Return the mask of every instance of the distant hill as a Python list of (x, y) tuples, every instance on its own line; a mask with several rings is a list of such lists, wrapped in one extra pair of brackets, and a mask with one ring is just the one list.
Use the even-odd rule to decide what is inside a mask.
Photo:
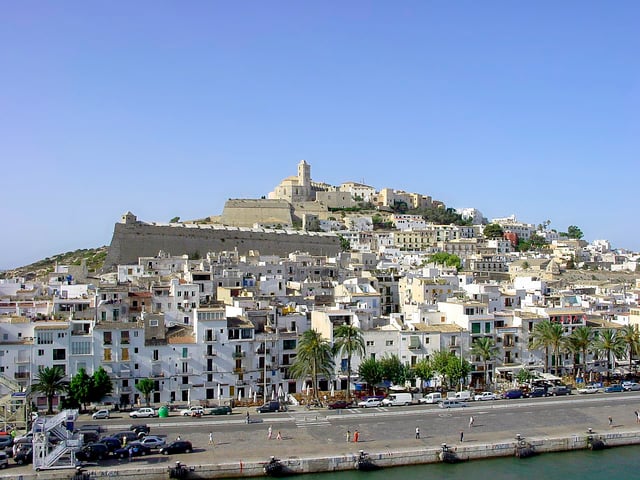
[(108, 246), (88, 249), (81, 249), (74, 251), (55, 255), (25, 266), (5, 271), (0, 274), (0, 278), (27, 277), (39, 277), (47, 274), (53, 271), (56, 263), (63, 265), (80, 265), (82, 260), (86, 258), (87, 268), (89, 272), (94, 272), (102, 268), (107, 254)]

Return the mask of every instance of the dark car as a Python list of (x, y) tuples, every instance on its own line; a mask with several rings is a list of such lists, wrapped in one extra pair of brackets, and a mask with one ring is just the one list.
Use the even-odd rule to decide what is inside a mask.
[(507, 391), (503, 394), (503, 398), (506, 399), (518, 399), (523, 397), (523, 393), (522, 390), (518, 389), (512, 389)]
[(624, 390), (623, 386), (620, 384), (612, 384), (607, 387), (604, 390), (605, 393), (614, 393), (623, 392)]
[(160, 453), (164, 455), (180, 453), (192, 453), (193, 449), (191, 442), (182, 440), (177, 440), (173, 442), (160, 449)]
[(102, 433), (106, 431), (106, 430), (102, 425), (92, 424), (83, 424), (85, 425), (80, 425), (77, 430), (77, 431), (81, 432), (85, 430), (89, 430), (96, 431), (100, 433)]
[[(123, 446), (126, 446), (126, 443), (132, 442), (137, 440), (143, 436), (145, 435), (142, 433), (139, 434), (133, 431), (122, 431), (114, 434), (112, 436), (117, 438), (120, 439)], [(126, 438), (126, 442), (122, 439)]]
[(269, 402), (264, 404), (256, 409), (258, 413), (262, 413), (277, 412), (280, 410), (280, 403), (277, 401), (271, 401)]
[(83, 437), (83, 443), (87, 444), (92, 443), (98, 442), (100, 439), (100, 435), (98, 431), (92, 430), (80, 430), (79, 432)]
[(529, 392), (528, 396), (529, 398), (533, 398), (546, 397), (547, 395), (546, 389), (541, 387), (537, 387), (535, 388)]
[(13, 457), (16, 464), (21, 465), (29, 464), (33, 462), (33, 448), (34, 447), (30, 446), (25, 448), (20, 448)]
[(0, 449), (4, 449), (13, 446), (13, 437), (10, 435), (0, 435)]
[(108, 457), (110, 452), (107, 446), (103, 443), (91, 443), (84, 446), (80, 451), (76, 452), (76, 459), (83, 461), (91, 461), (102, 460)]
[(551, 387), (548, 391), (548, 395), (552, 396), (569, 395), (571, 394), (571, 390), (568, 386), (562, 385), (558, 385)]
[(151, 453), (150, 447), (148, 447), (135, 442), (126, 447), (118, 449), (114, 451), (114, 456), (118, 458), (122, 459), (130, 457), (145, 456)]
[(121, 440), (119, 438), (113, 437), (104, 437), (98, 442), (105, 444), (110, 452), (114, 452), (116, 450), (120, 448), (122, 448)]
[(352, 406), (352, 403), (343, 400), (339, 400), (328, 404), (328, 409), (343, 409), (348, 408)]
[(135, 432), (138, 437), (139, 438), (140, 438), (145, 435), (149, 434), (150, 430), (149, 426), (145, 424), (134, 424), (129, 427), (130, 431), (131, 431)]
[(218, 407), (214, 407), (207, 410), (209, 414), (214, 415), (230, 415), (232, 412), (232, 408), (229, 406), (216, 406)]

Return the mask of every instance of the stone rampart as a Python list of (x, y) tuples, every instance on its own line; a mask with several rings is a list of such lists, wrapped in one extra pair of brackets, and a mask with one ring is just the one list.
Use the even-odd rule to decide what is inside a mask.
[(237, 249), (240, 254), (245, 254), (252, 250), (256, 250), (265, 255), (286, 255), (295, 251), (303, 251), (315, 255), (336, 255), (340, 250), (340, 240), (336, 235), (328, 233), (302, 232), (291, 230), (256, 229), (241, 227), (226, 227), (219, 225), (173, 224), (149, 223), (136, 221), (115, 224), (113, 236), (105, 263), (106, 268), (119, 264), (128, 264), (137, 263), (140, 256), (156, 256), (161, 249), (173, 255), (197, 254), (203, 257), (208, 252), (217, 252)]

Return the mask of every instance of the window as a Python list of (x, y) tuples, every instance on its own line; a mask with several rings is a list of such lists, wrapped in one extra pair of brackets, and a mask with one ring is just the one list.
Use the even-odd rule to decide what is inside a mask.
[(57, 336), (60, 340), (60, 338), (65, 338), (65, 336), (66, 336), (64, 332), (58, 332)]
[(53, 349), (53, 359), (54, 361), (59, 360), (65, 360), (66, 356), (66, 350), (64, 349)]
[(122, 348), (121, 353), (121, 360), (124, 361), (128, 361), (130, 360), (129, 353), (129, 349), (127, 348)]
[(188, 348), (187, 347), (183, 347), (182, 350), (182, 358), (188, 358), (189, 356), (188, 352)]
[(490, 322), (486, 322), (485, 325), (485, 333), (491, 333), (491, 324)]
[(92, 343), (90, 342), (72, 342), (71, 345), (71, 354), (74, 355), (84, 355), (91, 354), (91, 347)]
[(103, 352), (103, 361), (107, 361), (110, 362), (112, 358), (111, 353), (111, 349), (109, 348), (105, 348)]
[(296, 347), (296, 340), (294, 339), (290, 339), (286, 340), (283, 340), (283, 349), (286, 350), (294, 350)]
[(158, 361), (159, 359), (159, 350), (155, 349), (153, 352), (152, 358), (154, 361)]
[(36, 343), (41, 345), (44, 344), (53, 344), (53, 332), (49, 331), (42, 331), (37, 333), (36, 342)]
[(368, 340), (367, 342), (366, 340), (366, 346), (369, 346), (367, 347), (372, 346), (370, 347), (374, 346), (374, 341), (372, 341)]
[(139, 353), (139, 351), (138, 347), (135, 347), (134, 349), (134, 353), (137, 354)]
[(129, 344), (129, 331), (121, 331), (121, 336), (120, 340), (122, 344)]
[(385, 346), (393, 346), (394, 342), (393, 340), (386, 340), (385, 342)]
[(479, 334), (481, 331), (481, 326), (479, 322), (473, 322), (471, 325), (471, 333), (474, 334)]
[(43, 349), (39, 349), (37, 354), (39, 355), (37, 356), (44, 356), (44, 351)]
[(158, 320), (150, 320), (150, 327), (158, 327)]
[(112, 343), (112, 332), (104, 332), (103, 335), (103, 341), (104, 345), (111, 345)]

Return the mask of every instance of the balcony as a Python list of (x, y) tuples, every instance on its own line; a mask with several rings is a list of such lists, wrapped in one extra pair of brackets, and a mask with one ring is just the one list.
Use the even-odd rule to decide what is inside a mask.
[(235, 385), (235, 386), (239, 387), (248, 385), (246, 384), (248, 383), (244, 380), (236, 380)]
[(209, 357), (213, 357), (217, 356), (217, 352), (212, 350), (211, 351), (207, 351), (204, 356), (205, 356), (205, 358)]
[(16, 364), (24, 364), (31, 363), (31, 359), (29, 357), (25, 357), (19, 356), (14, 360)]
[(203, 341), (206, 343), (211, 342), (216, 342), (217, 340), (217, 335), (209, 335), (205, 334), (203, 337)]
[(245, 352), (238, 351), (234, 351), (232, 355), (234, 359), (243, 358), (245, 358)]
[(17, 380), (31, 379), (30, 378), (30, 372), (17, 372), (14, 374), (14, 378)]
[(128, 386), (129, 387), (121, 387), (119, 390), (121, 394), (131, 394), (133, 391), (132, 387)]
[(243, 374), (245, 372), (245, 368), (243, 367), (237, 367), (233, 369), (234, 374)]

